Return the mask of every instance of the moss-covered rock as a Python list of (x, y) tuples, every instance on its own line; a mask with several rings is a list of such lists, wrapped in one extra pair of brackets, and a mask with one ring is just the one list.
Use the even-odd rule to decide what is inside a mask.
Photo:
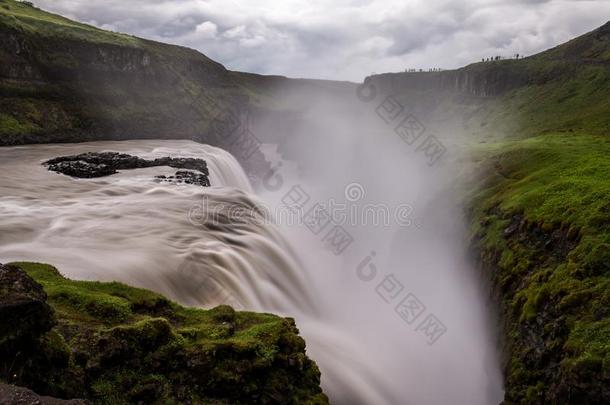
[(50, 330), (55, 323), (53, 311), (46, 301), (47, 297), (42, 287), (34, 281), (18, 268), (10, 266), (0, 266), (0, 347), (7, 351), (17, 349), (24, 343), (28, 344), (35, 340), (44, 333)]
[(305, 343), (298, 333), (294, 321), (269, 314), (237, 312), (227, 305), (205, 310), (182, 307), (153, 292), (129, 287), (123, 284), (74, 281), (66, 279), (52, 266), (32, 263), (15, 263), (4, 267), (26, 279), (33, 290), (43, 295), (40, 284), (48, 296), (48, 303), (55, 314), (57, 325), (48, 324), (37, 332), (36, 342), (24, 357), (0, 359), (0, 379), (30, 388), (39, 393), (62, 398), (86, 398), (101, 404), (143, 403), (150, 404), (193, 403), (226, 404), (254, 403), (271, 404), (327, 404), (328, 400), (320, 388), (320, 374), (316, 365), (305, 355)]

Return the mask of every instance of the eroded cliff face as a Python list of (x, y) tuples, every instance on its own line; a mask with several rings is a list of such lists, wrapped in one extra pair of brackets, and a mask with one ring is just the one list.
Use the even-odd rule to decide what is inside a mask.
[(380, 84), (380, 90), (386, 93), (407, 93), (417, 91), (456, 93), (480, 97), (490, 97), (497, 96), (528, 83), (529, 77), (518, 69), (514, 69), (514, 64), (503, 61), (503, 63), (488, 62), (455, 70), (432, 72), (392, 73), (376, 75), (369, 78)]
[(506, 384), (505, 405), (518, 404), (542, 404), (603, 403), (610, 397), (610, 380), (603, 358), (605, 352), (599, 344), (607, 311), (604, 307), (603, 288), (592, 287), (593, 280), (605, 271), (600, 263), (584, 263), (579, 256), (582, 252), (580, 229), (562, 224), (542, 224), (529, 222), (523, 215), (507, 213), (497, 208), (486, 211), (481, 217), (472, 217), (473, 227), (479, 228), (471, 242), (484, 277), (491, 277), (492, 294), (500, 309), (501, 315), (500, 326), (504, 331), (501, 347)]
[(5, 29), (0, 32), (0, 57), (2, 61), (0, 65), (0, 74), (4, 79), (25, 80), (42, 80), (43, 78), (40, 72), (22, 56), (29, 51), (25, 38), (21, 37), (16, 33)]

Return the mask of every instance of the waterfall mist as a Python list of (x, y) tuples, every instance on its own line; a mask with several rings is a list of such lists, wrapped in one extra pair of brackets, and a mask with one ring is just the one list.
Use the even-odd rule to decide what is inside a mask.
[[(442, 404), (489, 404), (502, 402), (502, 379), (495, 344), (493, 310), (479, 274), (469, 259), (460, 182), (461, 174), (468, 171), (467, 140), (459, 127), (461, 116), (439, 116), (415, 105), (379, 94), (374, 99), (368, 85), (355, 90), (351, 98), (284, 96), (286, 105), (304, 105), (302, 118), (287, 131), (284, 124), (276, 126), (273, 119), (261, 119), (253, 131), (266, 142), (278, 144), (274, 152), (268, 154), (274, 162), (270, 184), (283, 184), (280, 189), (261, 186), (261, 196), (280, 212), (292, 187), (300, 187), (310, 198), (304, 211), (320, 202), (354, 241), (340, 253), (333, 252), (323, 241), (329, 227), (320, 231), (303, 226), (284, 226), (284, 232), (301, 254), (322, 308), (318, 330), (300, 321), (312, 354), (322, 369), (324, 386), (335, 403)], [(431, 134), (446, 152), (434, 163), (422, 146)], [(427, 316), (434, 316), (444, 327), (445, 332), (428, 340), (425, 328)], [(417, 140), (399, 129), (403, 117), (416, 120), (420, 134)], [(401, 303), (420, 304), (416, 314), (402, 318), (406, 308)]]

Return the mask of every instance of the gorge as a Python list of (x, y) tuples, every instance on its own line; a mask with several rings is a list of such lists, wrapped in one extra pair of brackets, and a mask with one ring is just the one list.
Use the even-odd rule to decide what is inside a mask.
[[(360, 83), (298, 79), (233, 72), (193, 50), (93, 28), (12, 0), (0, 0), (0, 262), (20, 266), (43, 286), (60, 321), (59, 333), (74, 353), (80, 349), (65, 322), (93, 322), (95, 337), (129, 328), (139, 315), (184, 339), (252, 356), (254, 370), (221, 356), (206, 369), (186, 373), (202, 380), (172, 385), (173, 374), (142, 373), (128, 378), (103, 379), (79, 392), (47, 384), (33, 387), (11, 375), (14, 359), (0, 360), (0, 381), (32, 388), (39, 394), (104, 403), (185, 401), (184, 385), (192, 403), (326, 403), (349, 404), (542, 404), (603, 403), (610, 395), (608, 344), (609, 173), (610, 23), (558, 47), (524, 59), (476, 63), (454, 71), (373, 74)], [(200, 324), (191, 324), (168, 313), (136, 312), (137, 304), (124, 297), (129, 313), (121, 320), (93, 316), (69, 293), (54, 289), (48, 278), (54, 271), (23, 262), (49, 263), (70, 280), (118, 282), (164, 295), (176, 313), (194, 311), (177, 305), (202, 308)], [(81, 179), (50, 172), (43, 164), (65, 155), (87, 163)], [(102, 152), (124, 153), (137, 162), (132, 169), (94, 166)], [(146, 385), (155, 380), (164, 391), (128, 390), (130, 397), (107, 399), (109, 392)], [(174, 169), (193, 170), (192, 162), (206, 162), (198, 184)], [(202, 381), (219, 382), (192, 395), (191, 388)], [(79, 310), (66, 318), (65, 302)]]

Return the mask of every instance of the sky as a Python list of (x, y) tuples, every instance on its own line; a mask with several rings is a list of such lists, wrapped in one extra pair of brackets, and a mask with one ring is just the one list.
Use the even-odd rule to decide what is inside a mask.
[(402, 71), (408, 68), (456, 68), (492, 56), (530, 55), (549, 48), (603, 25), (610, 17), (610, 0), (312, 0), (33, 0), (38, 7), (109, 30), (127, 33), (163, 42), (187, 46), (198, 50), (232, 70), (300, 77), (358, 81), (373, 73)]

